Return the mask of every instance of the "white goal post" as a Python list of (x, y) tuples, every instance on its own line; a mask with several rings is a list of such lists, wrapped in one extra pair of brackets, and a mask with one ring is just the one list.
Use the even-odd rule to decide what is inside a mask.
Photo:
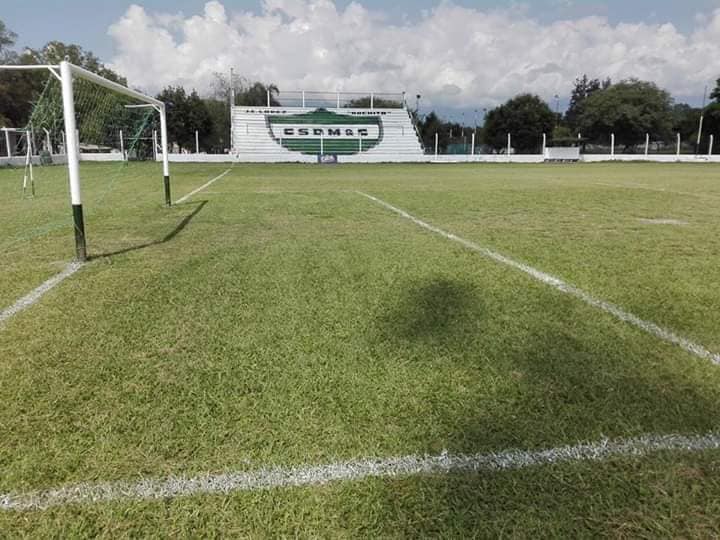
[(64, 127), (68, 170), (76, 249), (76, 256), (79, 261), (87, 261), (87, 253), (81, 191), (80, 170), (79, 164), (80, 158), (79, 141), (77, 137), (76, 115), (73, 82), (74, 78), (82, 78), (109, 90), (136, 100), (156, 110), (160, 117), (161, 144), (163, 167), (163, 181), (166, 206), (170, 206), (171, 202), (167, 132), (166, 108), (163, 102), (109, 80), (65, 60), (58, 65), (0, 65), (0, 70), (47, 70), (60, 81), (61, 85)]
[(32, 160), (33, 152), (33, 148), (31, 130), (28, 128), (23, 129), (15, 128), (1, 127), (0, 131), (4, 132), (4, 140), (6, 147), (6, 154), (9, 161), (13, 158), (13, 151), (10, 138), (10, 133), (17, 134), (22, 134), (25, 136), (26, 144), (24, 159), (23, 194), (25, 196), (29, 180), (33, 197), (35, 194), (35, 186), (33, 172), (33, 164)]

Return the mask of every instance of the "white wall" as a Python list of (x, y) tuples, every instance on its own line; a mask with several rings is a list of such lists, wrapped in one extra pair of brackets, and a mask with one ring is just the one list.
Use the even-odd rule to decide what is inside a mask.
[(123, 157), (121, 153), (117, 152), (110, 153), (80, 153), (80, 161), (97, 162), (119, 162), (123, 161)]
[[(544, 163), (544, 157), (539, 154), (510, 154), (444, 155), (420, 155), (416, 156), (407, 155), (357, 154), (359, 155), (338, 156), (339, 163), (386, 163), (390, 162), (403, 163)], [(221, 155), (203, 154), (169, 154), (169, 161), (174, 162), (197, 163), (317, 163), (317, 157), (312, 155), (286, 156), (275, 154), (225, 154)], [(647, 162), (670, 163), (674, 162), (693, 163), (720, 163), (720, 155), (709, 157), (705, 156), (683, 155), (651, 155), (647, 158), (643, 155), (636, 155), (616, 154), (615, 156), (599, 154), (588, 154), (581, 156), (580, 162)]]
[(612, 161), (627, 162), (649, 162), (670, 163), (674, 162), (695, 163), (706, 163), (711, 162), (716, 163), (720, 163), (720, 155), (707, 156), (683, 155), (678, 156), (675, 154), (650, 154), (647, 158), (642, 154), (615, 154), (614, 156), (601, 154), (586, 154), (580, 157), (583, 162), (608, 162)]
[[(16, 156), (11, 158), (3, 157), (5, 158), (0, 157), (0, 166), (5, 166), (10, 165), (16, 167), (24, 167), (26, 158), (23, 156)], [(52, 155), (52, 165), (62, 164), (66, 164), (67, 160), (65, 155)], [(40, 166), (40, 156), (33, 156), (32, 161), (34, 166)]]

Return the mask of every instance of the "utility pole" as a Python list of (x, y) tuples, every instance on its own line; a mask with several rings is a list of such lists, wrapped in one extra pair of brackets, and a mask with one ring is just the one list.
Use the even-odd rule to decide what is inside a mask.
[(707, 93), (707, 86), (706, 84), (704, 91), (703, 99), (700, 118), (699, 123), (698, 133), (696, 145), (696, 155), (699, 155), (700, 151), (700, 147), (703, 127), (704, 115), (706, 103)]
[(234, 145), (233, 134), (233, 127), (232, 110), (235, 105), (235, 98), (234, 75), (234, 70), (231, 66), (230, 70), (229, 93), (229, 112), (228, 116), (229, 120), (229, 141), (228, 146), (230, 151), (232, 151)]
[(558, 94), (557, 95), (556, 93), (554, 97), (556, 101), (556, 128), (559, 124), (560, 120), (560, 111), (559, 113), (560, 105), (560, 98)]

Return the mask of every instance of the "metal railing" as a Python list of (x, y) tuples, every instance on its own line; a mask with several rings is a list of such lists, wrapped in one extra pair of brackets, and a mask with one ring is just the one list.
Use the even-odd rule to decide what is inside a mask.
[[(263, 105), (269, 107), (273, 106), (335, 109), (346, 108), (381, 109), (401, 109), (406, 107), (405, 93), (349, 92), (288, 91), (283, 91), (275, 93), (268, 91), (266, 101)], [(249, 106), (258, 104), (251, 104), (243, 103), (242, 96), (238, 96), (236, 100), (236, 106)]]

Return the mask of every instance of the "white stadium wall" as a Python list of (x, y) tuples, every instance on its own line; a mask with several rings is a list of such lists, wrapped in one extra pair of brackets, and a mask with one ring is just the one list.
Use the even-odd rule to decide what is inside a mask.
[[(338, 156), (338, 163), (429, 163), (440, 164), (463, 163), (515, 163), (538, 164), (546, 162), (542, 154), (513, 154), (509, 156), (504, 154), (477, 154), (475, 155), (437, 155), (401, 156), (395, 157), (388, 155)], [(245, 154), (241, 155), (231, 154), (218, 155), (206, 154), (169, 154), (169, 161), (179, 163), (277, 163), (281, 162), (296, 163), (318, 163), (317, 156), (302, 155), (291, 159), (279, 159), (275, 156), (270, 154)], [(720, 163), (720, 155), (706, 156), (681, 155), (679, 159), (676, 155), (651, 155), (647, 157), (640, 155), (634, 155), (587, 154), (581, 156), (579, 162), (591, 163), (598, 162), (640, 162), (673, 163), (677, 162), (688, 163)]]

